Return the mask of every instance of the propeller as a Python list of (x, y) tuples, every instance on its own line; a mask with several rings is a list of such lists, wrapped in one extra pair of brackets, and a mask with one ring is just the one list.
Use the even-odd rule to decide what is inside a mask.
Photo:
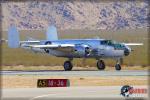
[(90, 47), (85, 47), (85, 55), (83, 59), (82, 58), (82, 63), (85, 67), (86, 64), (86, 61), (87, 57), (91, 54), (92, 50)]
[(85, 66), (86, 66), (86, 62), (87, 58), (84, 57), (82, 60), (82, 65)]
[(124, 59), (122, 58), (120, 58), (120, 64), (122, 65), (124, 63)]
[[(51, 41), (47, 41), (46, 43), (45, 41), (45, 45), (52, 44)], [(48, 53), (49, 53), (49, 50), (48, 49), (44, 49), (45, 52)]]

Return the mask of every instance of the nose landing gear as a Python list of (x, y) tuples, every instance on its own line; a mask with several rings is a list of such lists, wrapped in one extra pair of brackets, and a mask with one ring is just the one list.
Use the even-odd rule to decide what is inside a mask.
[(116, 64), (115, 67), (116, 70), (121, 70), (121, 65), (120, 64)]
[(121, 71), (121, 64), (120, 66), (121, 60), (122, 59), (118, 59), (117, 62), (116, 66), (115, 64), (115, 69), (119, 71), (120, 69)]

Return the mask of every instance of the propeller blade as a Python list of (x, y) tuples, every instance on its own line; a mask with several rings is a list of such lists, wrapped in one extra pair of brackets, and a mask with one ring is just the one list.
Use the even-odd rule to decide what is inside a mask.
[(82, 65), (85, 66), (86, 64), (86, 60), (85, 56), (82, 60)]
[(123, 64), (124, 61), (123, 58), (120, 58), (120, 64)]

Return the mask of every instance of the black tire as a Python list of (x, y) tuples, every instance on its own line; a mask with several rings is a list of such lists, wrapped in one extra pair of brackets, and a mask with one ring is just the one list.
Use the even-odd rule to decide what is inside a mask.
[(99, 60), (98, 62), (97, 60), (97, 68), (100, 70), (104, 70), (105, 68), (105, 64), (103, 60)]
[(120, 64), (116, 64), (115, 67), (116, 70), (121, 70), (121, 65)]
[(64, 70), (67, 71), (71, 71), (73, 67), (72, 63), (70, 61), (66, 61), (65, 63), (64, 61)]

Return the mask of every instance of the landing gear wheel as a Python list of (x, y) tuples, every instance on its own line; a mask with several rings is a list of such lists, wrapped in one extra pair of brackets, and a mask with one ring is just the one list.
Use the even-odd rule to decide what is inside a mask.
[(121, 68), (120, 64), (116, 64), (115, 67), (116, 70), (121, 70)]
[(71, 71), (73, 66), (71, 62), (72, 61), (68, 61), (64, 62), (64, 70), (67, 71)]
[(97, 68), (100, 70), (104, 70), (105, 68), (105, 64), (103, 60), (99, 60), (98, 62), (97, 60)]

